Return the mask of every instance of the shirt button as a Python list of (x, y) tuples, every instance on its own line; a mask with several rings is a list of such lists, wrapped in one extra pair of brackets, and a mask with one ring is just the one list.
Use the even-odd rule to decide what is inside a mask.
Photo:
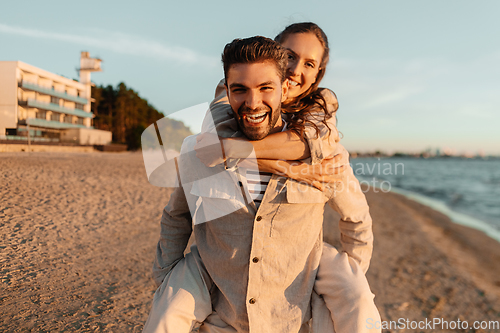
[(250, 304), (255, 304), (256, 302), (257, 301), (253, 298), (252, 297), (249, 301)]
[(241, 181), (239, 181), (238, 184), (241, 188), (243, 185)]
[(257, 257), (255, 257), (252, 259), (253, 263), (258, 263), (259, 262), (259, 258)]
[(262, 217), (261, 216), (257, 216), (256, 221), (261, 221), (262, 219)]

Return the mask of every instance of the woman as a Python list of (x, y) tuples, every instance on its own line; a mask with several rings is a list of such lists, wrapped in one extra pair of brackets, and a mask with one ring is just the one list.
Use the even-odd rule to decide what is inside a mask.
[[(211, 113), (204, 123), (206, 129), (210, 130), (210, 123), (212, 119), (219, 135), (225, 136), (221, 140), (224, 150), (224, 156), (217, 156), (214, 151), (206, 148), (210, 134), (199, 135), (197, 155), (207, 166), (212, 166), (235, 159), (244, 159), (254, 152), (260, 173), (264, 172), (281, 174), (298, 181), (306, 182), (324, 191), (329, 191), (322, 183), (340, 181), (348, 184), (346, 190), (336, 193), (335, 204), (342, 218), (340, 224), (348, 228), (348, 224), (354, 222), (363, 222), (350, 207), (350, 202), (355, 202), (363, 210), (368, 211), (365, 198), (351, 170), (340, 176), (330, 174), (341, 170), (333, 168), (331, 161), (322, 161), (333, 153), (342, 151), (346, 159), (348, 154), (341, 145), (337, 144), (338, 136), (335, 126), (335, 113), (338, 107), (336, 96), (330, 90), (318, 88), (325, 71), (329, 58), (328, 40), (323, 31), (314, 23), (297, 23), (289, 26), (275, 38), (289, 53), (289, 62), (287, 68), (287, 78), (289, 82), (289, 90), (288, 97), (282, 107), (287, 116), (287, 130), (279, 133), (271, 134), (259, 141), (248, 141), (244, 139), (230, 137), (237, 129), (237, 125), (231, 115), (231, 110), (221, 83), (216, 92), (216, 98), (211, 105)], [(343, 250), (349, 253), (349, 258), (345, 253), (339, 254), (332, 246), (325, 245), (318, 272), (318, 277), (314, 288), (317, 294), (321, 295), (330, 311), (336, 332), (363, 332), (368, 330), (361, 318), (374, 322), (380, 319), (363, 272), (367, 271), (371, 252), (371, 247), (366, 254), (366, 246), (358, 249), (358, 245), (342, 237)], [(290, 162), (311, 157), (311, 164), (322, 163), (318, 169), (303, 163)], [(371, 220), (368, 215), (367, 226), (371, 228)], [(248, 167), (248, 158), (245, 165), (238, 165)]]

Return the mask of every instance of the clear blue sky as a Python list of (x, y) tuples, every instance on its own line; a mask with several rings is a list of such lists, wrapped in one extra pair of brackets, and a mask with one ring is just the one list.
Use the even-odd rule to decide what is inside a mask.
[(500, 16), (500, 2), (495, 0), (477, 2), (456, 0), (428, 1), (284, 1), (85, 1), (9, 1), (0, 12), (0, 60), (19, 60), (52, 72), (76, 79), (80, 51), (85, 50), (103, 59), (103, 72), (91, 75), (94, 83), (115, 85), (123, 81), (162, 112), (184, 120), (194, 131), (198, 131), (203, 115), (185, 117), (176, 111), (211, 100), (215, 86), (222, 76), (220, 54), (225, 44), (234, 38), (261, 35), (273, 37), (288, 24), (301, 21), (314, 21), (322, 27), (330, 39), (332, 55), (329, 67), (322, 85), (335, 91), (339, 97), (338, 127), (344, 135), (343, 143), (349, 150), (420, 151), (429, 148), (447, 148), (460, 152), (479, 152), (500, 154)]

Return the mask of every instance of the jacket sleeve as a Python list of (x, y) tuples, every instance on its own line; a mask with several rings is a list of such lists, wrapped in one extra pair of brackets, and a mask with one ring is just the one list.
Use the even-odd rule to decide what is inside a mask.
[(326, 124), (321, 120), (325, 119), (325, 113), (323, 109), (318, 106), (314, 106), (307, 115), (306, 120), (307, 120), (315, 124), (319, 130), (319, 134), (315, 127), (306, 124), (304, 134), (305, 138), (307, 141), (311, 154), (310, 164), (315, 165), (313, 164), (321, 163), (323, 159), (333, 154), (336, 148), (336, 145), (339, 140), (339, 136), (336, 126), (336, 120), (335, 113), (338, 108), (338, 104), (336, 96), (330, 89), (321, 88), (321, 93), (326, 103), (327, 114), (326, 119)]
[(157, 246), (155, 259), (153, 265), (153, 278), (158, 287), (161, 284), (165, 277), (184, 256), (184, 251), (188, 243), (192, 230), (192, 219), (189, 207), (182, 186), (174, 189), (168, 204), (164, 209), (161, 220), (161, 224), (160, 239)]
[[(359, 183), (354, 174), (350, 165), (342, 174), (341, 182), (335, 183), (328, 203), (340, 216), (339, 226), (341, 237), (342, 250), (358, 262), (365, 274), (368, 269), (372, 254), (373, 246), (372, 220), (369, 211), (369, 207), (364, 194)], [(336, 152), (340, 152), (348, 157), (348, 153), (342, 145), (337, 144)]]

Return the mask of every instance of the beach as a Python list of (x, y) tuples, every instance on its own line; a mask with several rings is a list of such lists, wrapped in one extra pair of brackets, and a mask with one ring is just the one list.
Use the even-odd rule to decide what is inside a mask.
[[(0, 154), (0, 219), (1, 223), (0, 260), (0, 301), (1, 311), (0, 332), (89, 332), (140, 332), (148, 316), (155, 288), (151, 275), (151, 268), (159, 235), (161, 213), (169, 198), (170, 190), (151, 186), (147, 180), (141, 153), (4, 153)], [(383, 321), (422, 321), (440, 318), (448, 322), (460, 320), (468, 323), (469, 329), (453, 329), (449, 332), (495, 332), (491, 329), (470, 329), (475, 321), (500, 321), (500, 244), (479, 231), (455, 224), (446, 216), (398, 194), (371, 189), (366, 192), (374, 225), (375, 249), (367, 276)], [(328, 208), (325, 214), (325, 240), (338, 247), (337, 214)], [(433, 329), (390, 328), (384, 332), (441, 332)]]

